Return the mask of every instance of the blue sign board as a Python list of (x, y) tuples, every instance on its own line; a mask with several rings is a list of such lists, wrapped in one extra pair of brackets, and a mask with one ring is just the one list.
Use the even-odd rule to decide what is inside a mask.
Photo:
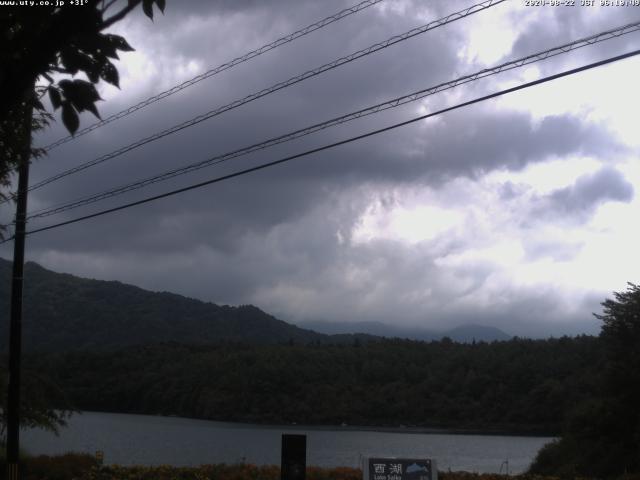
[(370, 457), (365, 464), (364, 480), (437, 480), (437, 471), (435, 461), (428, 459), (387, 458)]

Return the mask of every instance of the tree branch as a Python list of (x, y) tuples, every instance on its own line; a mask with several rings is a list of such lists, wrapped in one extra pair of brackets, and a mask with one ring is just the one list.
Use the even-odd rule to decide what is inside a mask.
[(140, 4), (141, 0), (134, 0), (131, 2), (117, 13), (105, 20), (103, 22), (100, 28), (100, 32), (101, 31), (109, 27), (115, 23), (121, 20), (129, 13), (133, 10)]
[(105, 4), (104, 0), (103, 0), (101, 12), (104, 15), (108, 9), (118, 1), (119, 0), (110, 0), (105, 6)]

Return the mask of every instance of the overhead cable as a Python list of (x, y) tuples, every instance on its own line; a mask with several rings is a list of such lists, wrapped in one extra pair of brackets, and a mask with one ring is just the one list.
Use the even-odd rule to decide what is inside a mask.
[(453, 22), (479, 12), (506, 1), (507, 0), (487, 0), (460, 11), (452, 13), (447, 16), (388, 39), (298, 75), (220, 107), (135, 142), (92, 160), (38, 182), (29, 188), (30, 191), (114, 158), (147, 144), (192, 126), (275, 92), (353, 61), (439, 27)]
[[(640, 49), (634, 51), (589, 64), (506, 89), (427, 114), (412, 119), (356, 136), (273, 161), (262, 164), (226, 175), (221, 176), (174, 190), (122, 205), (47, 226), (27, 231), (27, 235), (45, 231), (76, 223), (151, 202), (157, 200), (200, 188), (264, 169), (350, 143), (376, 135), (451, 111), (475, 104), (510, 93), (525, 89), (557, 79), (632, 57), (640, 54)], [(0, 243), (5, 243), (14, 237), (10, 237)]]
[(383, 1), (384, 0), (366, 0), (340, 11), (321, 20), (242, 55), (181, 83), (97, 122), (78, 131), (73, 135), (66, 136), (44, 147), (44, 151), (49, 151), (114, 121), (129, 115), (148, 106), (220, 73), (259, 56), (272, 50), (331, 24)]
[(537, 62), (584, 47), (640, 30), (640, 21), (615, 28), (559, 46), (536, 53), (489, 68), (406, 95), (319, 123), (258, 143), (216, 156), (182, 167), (169, 170), (159, 174), (98, 193), (32, 212), (27, 218), (42, 218), (80, 207), (132, 191), (207, 167), (214, 165), (286, 142), (363, 117), (397, 107), (470, 82)]

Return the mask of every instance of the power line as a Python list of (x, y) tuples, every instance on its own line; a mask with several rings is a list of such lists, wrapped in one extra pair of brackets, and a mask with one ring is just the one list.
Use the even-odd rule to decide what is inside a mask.
[[(53, 229), (97, 217), (143, 204), (227, 180), (313, 154), (366, 138), (448, 112), (527, 88), (608, 64), (632, 57), (640, 54), (640, 49), (631, 52), (579, 67), (506, 89), (449, 107), (402, 122), (363, 134), (287, 157), (198, 183), (133, 202), (107, 209), (91, 214), (28, 231), (28, 235)], [(8, 242), (12, 237), (0, 243)]]
[(504, 63), (492, 68), (484, 69), (463, 77), (406, 95), (301, 129), (243, 148), (212, 157), (208, 159), (114, 188), (96, 194), (32, 212), (27, 218), (42, 218), (90, 204), (138, 189), (210, 166), (214, 165), (286, 142), (369, 115), (397, 107), (464, 84), (499, 73), (534, 63), (552, 57), (640, 30), (640, 21), (612, 29), (559, 46)]
[(61, 145), (71, 141), (109, 123), (129, 115), (154, 103), (215, 75), (261, 55), (281, 46), (322, 28), (383, 1), (384, 0), (365, 0), (351, 7), (344, 9), (339, 12), (258, 48), (232, 60), (216, 67), (144, 100), (78, 131), (74, 134), (63, 137), (43, 148), (47, 152)]
[(31, 186), (29, 190), (34, 190), (57, 180), (99, 164), (154, 141), (192, 126), (270, 94), (358, 59), (439, 27), (453, 22), (479, 12), (506, 1), (507, 0), (487, 0), (460, 11), (452, 13), (447, 16), (388, 39), (303, 73), (259, 91), (181, 123), (90, 161), (43, 180)]
[(473, 5), (463, 10), (452, 13), (447, 16), (388, 39), (308, 71), (255, 93), (181, 123), (90, 161), (39, 182), (29, 188), (34, 190), (54, 181), (116, 157), (141, 146), (202, 122), (216, 116), (277, 91), (350, 62), (388, 47), (405, 40), (494, 6), (507, 0), (486, 0), (478, 4)]

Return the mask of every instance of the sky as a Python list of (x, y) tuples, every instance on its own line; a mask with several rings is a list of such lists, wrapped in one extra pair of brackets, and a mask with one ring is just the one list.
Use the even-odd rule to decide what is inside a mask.
[[(638, 279), (640, 230), (636, 220), (640, 212), (640, 139), (637, 135), (639, 57), (632, 58), (443, 114), (401, 128), (200, 189), (27, 237), (27, 258), (53, 270), (97, 279), (116, 280), (156, 291), (168, 291), (219, 304), (253, 304), (286, 321), (376, 322), (441, 330), (472, 323), (497, 327), (512, 335), (536, 337), (598, 333), (600, 303)], [(640, 19), (640, 7), (527, 6), (525, 1), (509, 0), (487, 10), (440, 27), (260, 99), (30, 193), (30, 211), (44, 208), (201, 160)], [(32, 165), (31, 184), (318, 66), (474, 4), (466, 0), (386, 0), (214, 77), (57, 148)], [(99, 84), (103, 118), (353, 4), (356, 0), (172, 1), (151, 21), (138, 11), (110, 30), (125, 37), (137, 51), (120, 55), (121, 89)], [(640, 48), (638, 32), (457, 87), (421, 100), (100, 203), (31, 222), (31, 228), (45, 226), (328, 144), (571, 68)], [(34, 140), (43, 146), (65, 135), (60, 120)], [(11, 259), (11, 244), (3, 244), (0, 255)], [(95, 122), (89, 113), (81, 116), (81, 127)], [(4, 205), (0, 215), (10, 222), (12, 210)]]

